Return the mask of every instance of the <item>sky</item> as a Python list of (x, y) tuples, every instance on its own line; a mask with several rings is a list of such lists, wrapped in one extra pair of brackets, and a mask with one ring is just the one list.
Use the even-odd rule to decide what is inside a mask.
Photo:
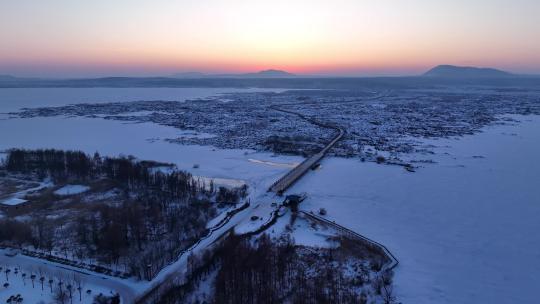
[(540, 74), (540, 0), (237, 0), (80, 0), (0, 0), (0, 73), (19, 76), (56, 77), (130, 76), (150, 76), (192, 71), (215, 73), (249, 72), (266, 69), (280, 69), (299, 74), (359, 76), (418, 74), (438, 64), (449, 64), (500, 68), (518, 73)]

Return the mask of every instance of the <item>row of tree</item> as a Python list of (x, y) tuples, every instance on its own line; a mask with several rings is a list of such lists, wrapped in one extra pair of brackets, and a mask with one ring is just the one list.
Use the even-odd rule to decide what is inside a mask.
[(41, 177), (49, 177), (58, 182), (65, 182), (73, 179), (82, 180), (92, 180), (102, 177), (106, 177), (120, 183), (130, 189), (153, 189), (168, 193), (169, 197), (180, 198), (185, 198), (206, 190), (204, 184), (198, 182), (187, 172), (175, 170), (169, 173), (165, 173), (159, 170), (151, 169), (161, 164), (145, 161), (135, 161), (133, 157), (102, 157), (97, 153), (92, 157), (80, 151), (66, 151), (50, 149), (44, 150), (28, 150), (14, 149), (9, 151), (4, 167), (10, 172), (25, 173), (34, 173)]
[[(366, 269), (359, 271), (355, 275), (351, 275), (352, 270), (345, 266), (337, 249), (317, 250), (311, 253), (296, 245), (289, 236), (276, 241), (264, 234), (256, 241), (242, 236), (232, 235), (226, 238), (221, 245), (212, 252), (208, 251), (201, 255), (188, 257), (187, 280), (184, 284), (173, 287), (161, 295), (159, 303), (169, 304), (190, 302), (195, 303), (233, 304), (240, 303), (245, 304), (266, 303), (270, 304), (287, 303), (303, 304), (330, 303), (366, 303), (371, 302), (396, 303), (391, 293), (391, 273), (375, 276)], [(213, 283), (212, 293), (201, 299), (196, 296), (197, 285), (209, 277), (212, 272), (217, 272)]]
[(345, 278), (342, 270), (336, 265), (338, 261), (333, 256), (329, 255), (323, 257), (326, 261), (317, 265), (318, 269), (310, 269), (306, 267), (304, 257), (298, 252), (298, 248), (290, 238), (279, 242), (273, 242), (268, 236), (264, 235), (259, 240), (257, 246), (242, 238), (233, 238), (225, 244), (222, 254), (221, 267), (216, 278), (213, 302), (217, 304), (242, 303), (282, 303), (287, 300), (293, 303), (360, 303), (361, 297)]
[(94, 171), (95, 167), (91, 158), (84, 153), (79, 151), (66, 151), (50, 149), (44, 150), (30, 150), (14, 149), (9, 151), (5, 164), (6, 169), (12, 172), (31, 173), (36, 173), (42, 177), (49, 176), (58, 180), (62, 180), (69, 177), (73, 177), (81, 179), (85, 179), (96, 175)]
[(4, 166), (9, 172), (37, 174), (41, 178), (49, 177), (57, 182), (65, 182), (71, 180), (92, 180), (103, 177), (119, 182), (130, 190), (143, 189), (147, 191), (153, 190), (161, 196), (170, 199), (187, 199), (202, 194), (209, 196), (217, 192), (217, 201), (222, 202), (236, 203), (240, 197), (244, 197), (247, 193), (247, 186), (236, 189), (231, 189), (223, 187), (215, 188), (213, 182), (208, 185), (196, 179), (188, 172), (177, 170), (165, 172), (157, 168), (161, 166), (173, 167), (173, 165), (146, 161), (137, 161), (132, 157), (102, 157), (97, 153), (92, 157), (80, 151), (67, 151), (51, 149), (30, 150), (18, 149), (11, 149), (8, 154)]

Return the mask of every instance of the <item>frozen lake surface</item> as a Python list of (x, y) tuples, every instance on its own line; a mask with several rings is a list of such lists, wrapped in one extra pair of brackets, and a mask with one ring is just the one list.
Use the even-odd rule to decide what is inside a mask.
[[(205, 146), (189, 146), (169, 143), (164, 140), (185, 137), (187, 131), (149, 123), (128, 123), (97, 118), (73, 117), (57, 117), (43, 118), (39, 117), (30, 119), (0, 119), (0, 150), (12, 148), (26, 148), (30, 149), (47, 148), (82, 150), (88, 153), (98, 152), (104, 155), (117, 156), (121, 154), (132, 155), (144, 159), (175, 163), (181, 169), (191, 171), (194, 175), (224, 179), (245, 179), (256, 180), (264, 176), (276, 177), (287, 170), (286, 166), (276, 166), (271, 163), (295, 163), (301, 161), (300, 157), (276, 157), (270, 153), (258, 153), (251, 150), (226, 150)], [(145, 100), (172, 100), (183, 101), (187, 99), (202, 98), (229, 92), (268, 91), (279, 91), (281, 90), (247, 89), (216, 89), (137, 88), (127, 88), (56, 89), (0, 89), (0, 113), (14, 111), (22, 107), (57, 106), (71, 103)], [(252, 162), (253, 158), (262, 162)], [(195, 169), (196, 164), (199, 168)]]
[(283, 89), (265, 89), (255, 88), (251, 89), (233, 88), (2, 88), (0, 91), (0, 113), (16, 111), (22, 108), (57, 106), (72, 104), (141, 101), (157, 100), (162, 101), (182, 101), (221, 95), (219, 94), (238, 92), (279, 92)]
[(437, 146), (432, 157), (439, 163), (426, 165), (415, 173), (410, 173), (399, 167), (364, 163), (353, 159), (334, 158), (323, 161), (323, 167), (302, 179), (291, 191), (309, 193), (309, 198), (299, 206), (305, 210), (328, 209), (328, 218), (386, 245), (400, 261), (395, 278), (399, 302), (408, 303), (538, 303), (536, 289), (539, 285), (540, 261), (540, 195), (540, 161), (540, 116), (520, 116), (521, 123), (510, 126), (492, 126), (485, 128), (483, 133), (454, 140), (435, 140), (428, 142)]

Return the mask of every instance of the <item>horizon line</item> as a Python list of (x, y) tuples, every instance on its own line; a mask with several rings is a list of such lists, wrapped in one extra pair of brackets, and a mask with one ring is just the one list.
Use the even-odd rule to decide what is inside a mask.
[[(317, 78), (379, 78), (420, 77), (432, 69), (417, 73), (394, 73), (390, 72), (358, 73), (291, 73), (286, 70), (269, 68), (271, 69), (258, 70), (249, 72), (202, 72), (195, 70), (187, 70), (170, 73), (144, 75), (139, 73), (112, 73), (108, 74), (104, 73), (97, 73), (94, 75), (90, 73), (86, 75), (61, 76), (47, 75), (32, 75), (20, 73), (0, 73), (0, 77), (11, 77), (17, 79), (65, 80), (95, 79), (110, 78), (168, 78), (181, 80), (182, 79), (202, 79), (221, 78), (225, 79), (229, 78), (258, 79)], [(493, 69), (508, 73), (513, 76), (540, 76), (540, 72), (522, 73), (517, 73), (512, 71), (489, 67), (464, 66), (443, 64), (432, 67), (447, 66), (452, 66), (464, 68)], [(264, 76), (258, 77), (256, 74), (267, 71), (273, 71), (286, 73), (285, 75), (279, 76)], [(201, 74), (198, 76), (188, 76), (187, 74)], [(187, 75), (184, 77), (179, 77), (182, 73)]]

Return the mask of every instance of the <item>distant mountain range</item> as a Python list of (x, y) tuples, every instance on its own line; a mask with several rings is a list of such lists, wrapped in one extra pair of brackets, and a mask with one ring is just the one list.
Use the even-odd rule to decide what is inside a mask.
[(540, 75), (518, 75), (490, 68), (463, 67), (448, 65), (440, 65), (421, 75), (411, 76), (404, 76), (370, 77), (297, 75), (279, 70), (266, 70), (253, 73), (233, 74), (206, 74), (198, 72), (181, 73), (164, 77), (108, 77), (64, 79), (30, 78), (23, 78), (6, 75), (0, 75), (0, 88), (63, 87), (79, 88), (84, 87), (116, 87), (120, 88), (139, 87), (236, 87), (280, 88), (297, 89), (356, 89), (363, 87), (372, 89), (376, 87), (380, 88), (411, 87), (426, 85), (445, 84), (471, 84), (509, 86), (514, 85), (525, 85), (538, 86), (540, 82)]
[(504, 71), (490, 68), (467, 67), (448, 65), (440, 65), (431, 69), (422, 75), (428, 77), (462, 78), (495, 78), (515, 76), (512, 74)]
[(0, 75), (0, 81), (7, 81), (16, 80), (17, 78), (13, 76), (9, 75)]
[[(288, 79), (315, 78), (319, 79), (328, 78), (396, 78), (391, 76), (385, 77), (364, 77), (342, 76), (306, 75), (297, 75), (281, 70), (270, 69), (251, 73), (227, 74), (207, 74), (199, 72), (184, 72), (162, 77), (110, 77), (67, 79), (24, 78), (0, 74), (0, 82), (30, 82), (51, 81), (55, 82), (68, 81), (80, 82), (82, 80), (108, 80), (129, 79), (141, 81), (152, 79), (156, 80), (171, 79), (186, 80), (209, 79)], [(524, 77), (538, 77), (538, 75), (518, 75), (492, 68), (485, 68), (449, 65), (439, 65), (418, 76), (425, 78), (472, 79), (476, 78), (480, 79), (493, 78)], [(410, 77), (419, 77), (417, 76), (402, 76), (397, 78)]]
[(253, 73), (233, 74), (206, 74), (198, 72), (188, 72), (173, 74), (172, 77), (175, 78), (189, 78), (193, 79), (202, 78), (289, 78), (296, 77), (296, 75), (285, 71), (269, 69), (270, 70), (265, 70)]
[[(440, 65), (431, 69), (422, 75), (420, 76), (427, 77), (454, 78), (499, 78), (503, 77), (516, 76), (516, 75), (500, 70), (490, 68), (468, 67), (448, 65)], [(198, 72), (189, 72), (179, 73), (169, 76), (173, 78), (184, 79), (220, 78), (322, 78), (326, 78), (323, 76), (309, 75), (296, 75), (285, 71), (269, 69), (253, 73), (233, 74), (206, 74)]]

